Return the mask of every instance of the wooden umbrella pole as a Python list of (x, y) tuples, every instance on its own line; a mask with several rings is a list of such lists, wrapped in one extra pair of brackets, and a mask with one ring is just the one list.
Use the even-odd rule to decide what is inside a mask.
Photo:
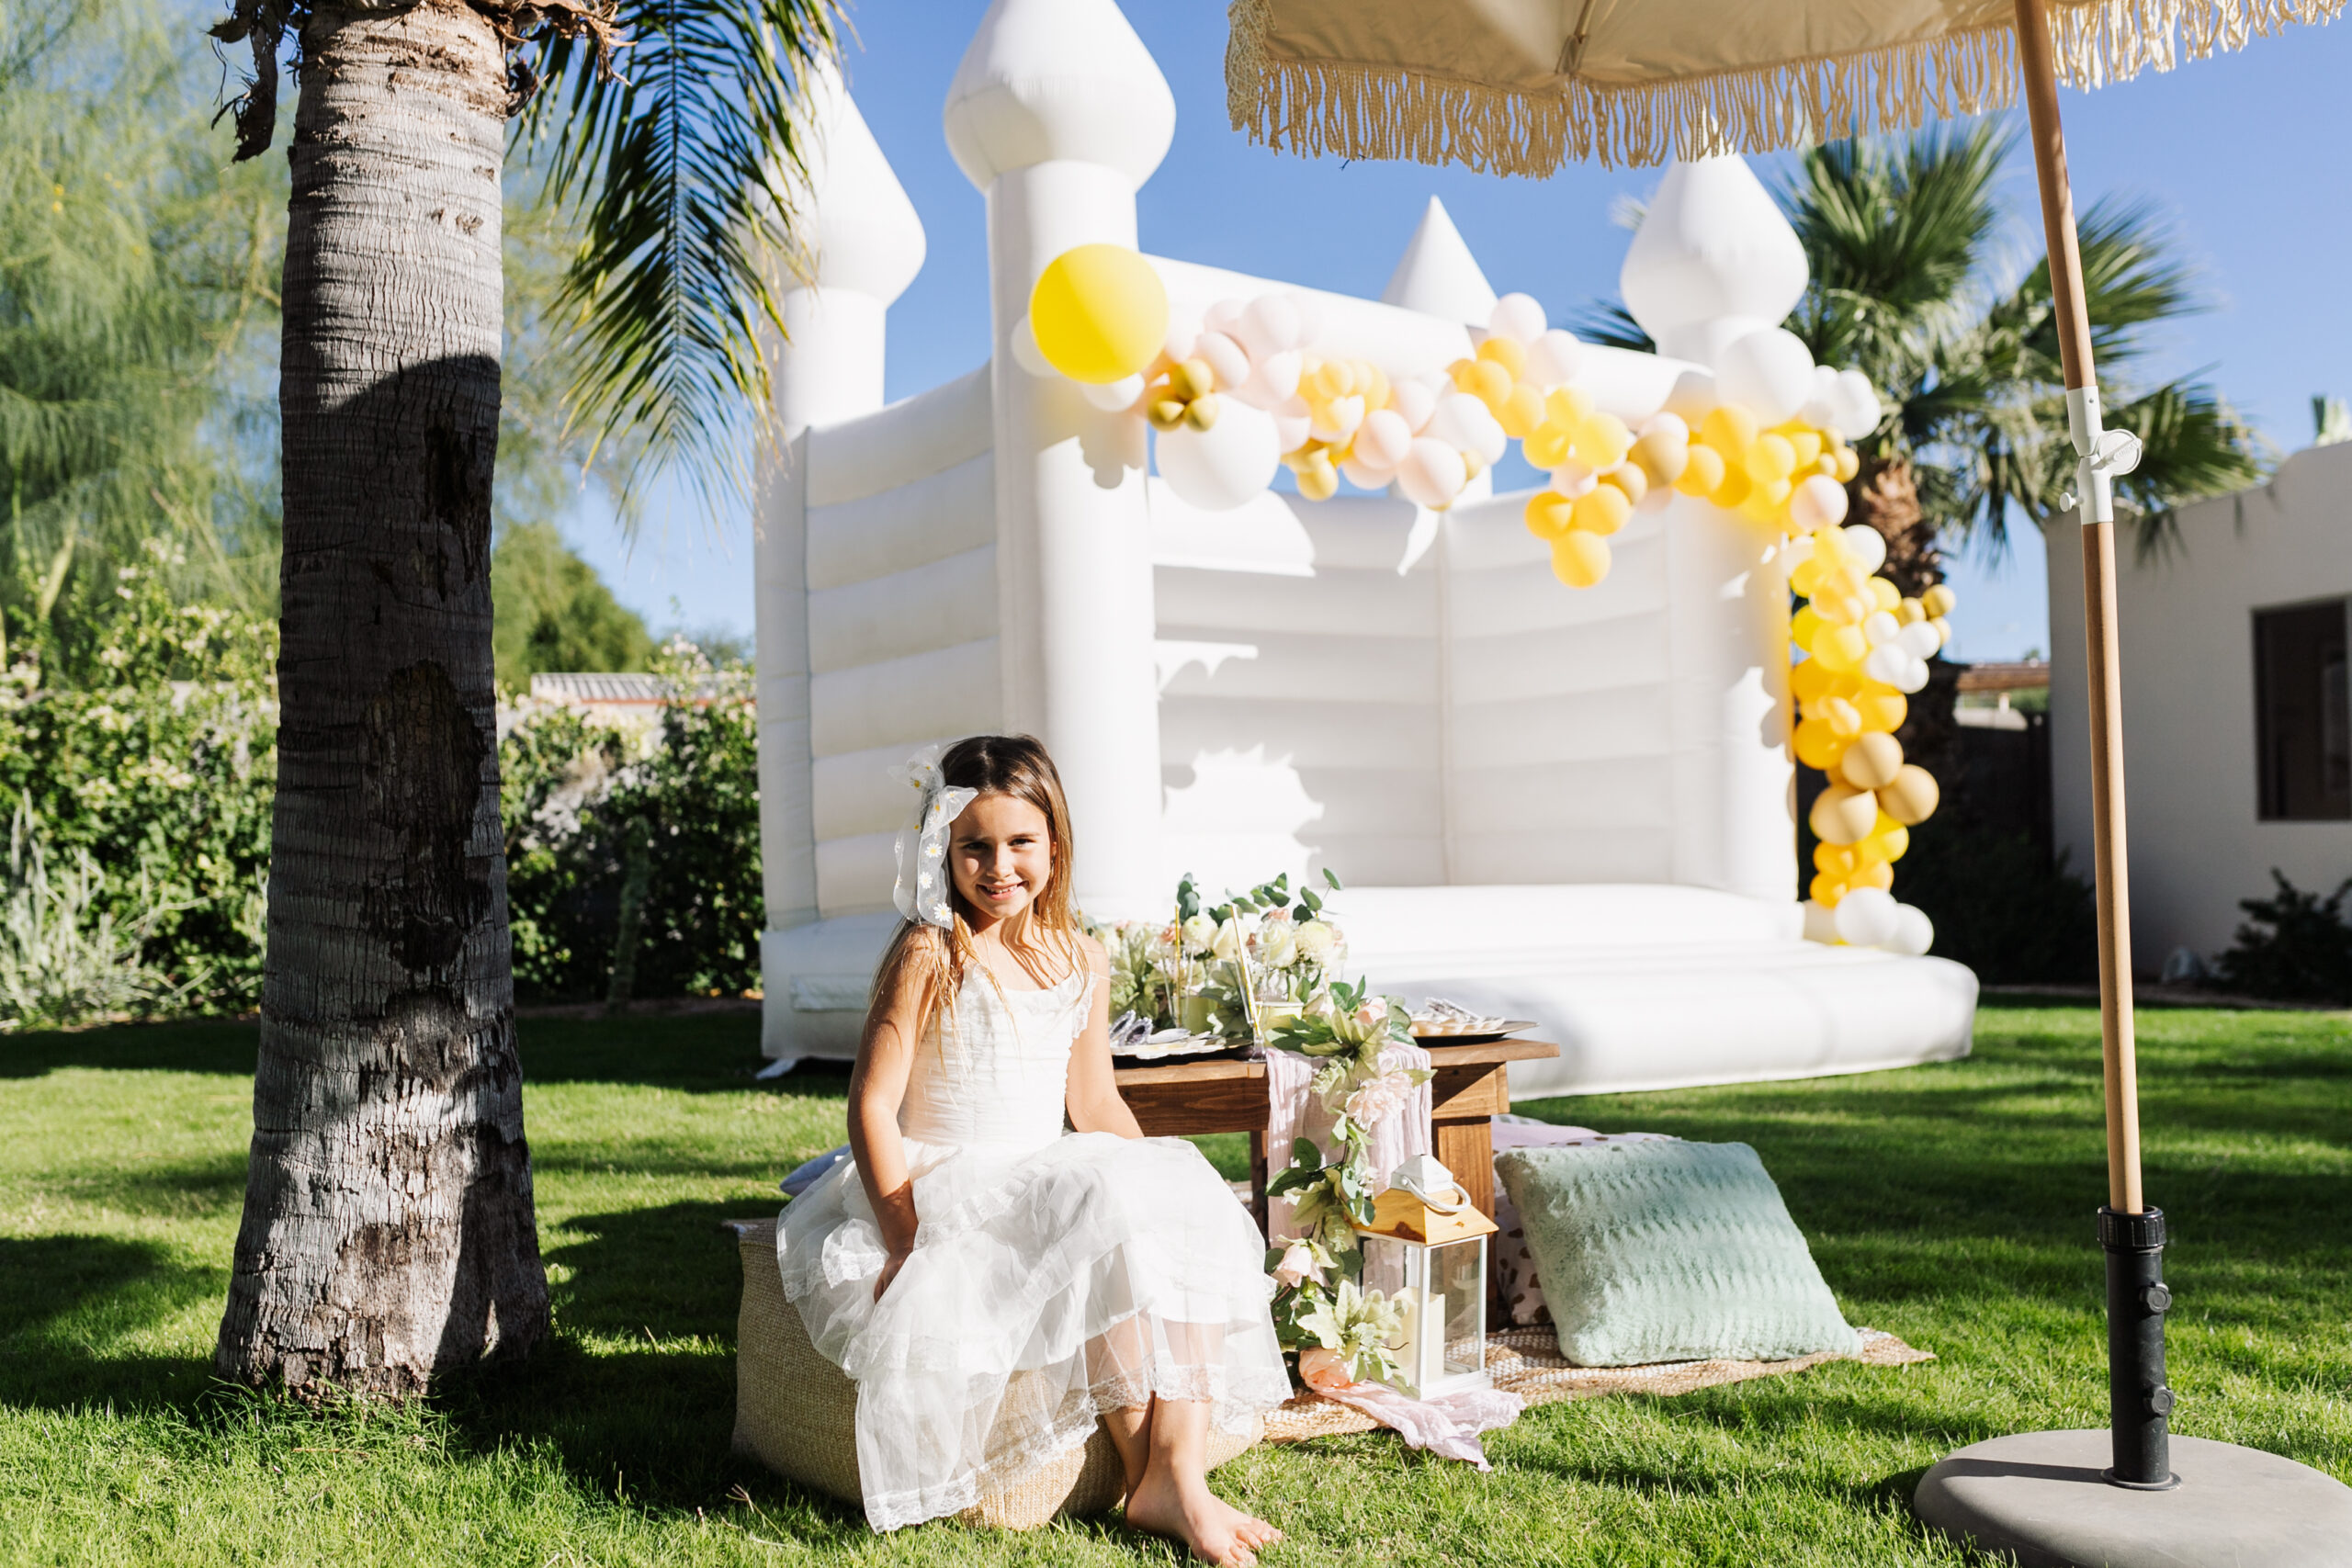
[[(2122, 1214), (2143, 1212), (2132, 984), (2114, 524), (2095, 520), (2093, 487), (2086, 468), (2077, 485), (2077, 517), (2081, 519), (2093, 795), (2094, 854), (2110, 1207)], [(2052, 298), (2065, 384), (2070, 391), (2096, 388), (2095, 367), (2044, 0), (2015, 0), (2018, 43), (2046, 233)]]

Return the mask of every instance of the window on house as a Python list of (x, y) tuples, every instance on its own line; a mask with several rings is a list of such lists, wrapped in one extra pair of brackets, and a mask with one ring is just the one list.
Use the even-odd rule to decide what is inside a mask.
[(2254, 612), (2260, 818), (2267, 820), (2352, 819), (2352, 696), (2347, 694), (2346, 600)]

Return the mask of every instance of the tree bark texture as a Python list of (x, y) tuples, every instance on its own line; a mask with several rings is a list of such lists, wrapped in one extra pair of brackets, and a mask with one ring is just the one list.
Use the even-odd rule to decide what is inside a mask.
[(215, 1367), (238, 1382), (407, 1394), (439, 1371), (527, 1349), (548, 1325), (521, 1108), (496, 763), (490, 569), (491, 504), (500, 392), (502, 152), (507, 96), (502, 51), (488, 22), (455, 0), (429, 0), (403, 12), (320, 7), (306, 24), (284, 278), (281, 727), (266, 961), (248, 1190)]

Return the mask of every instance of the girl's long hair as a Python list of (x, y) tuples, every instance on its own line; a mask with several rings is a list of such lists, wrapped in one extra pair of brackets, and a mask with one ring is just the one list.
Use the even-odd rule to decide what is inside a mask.
[[(1076, 939), (1080, 930), (1071, 899), (1074, 848), (1067, 804), (1057, 769), (1042, 743), (1030, 736), (968, 737), (948, 748), (940, 761), (943, 785), (1012, 796), (1036, 807), (1046, 818), (1053, 861), (1049, 879), (1025, 911), (1006, 923), (1002, 938), (1007, 951), (1041, 985), (1057, 982), (1084, 961)], [(948, 867), (952, 932), (915, 920), (901, 920), (877, 967), (865, 1027), (869, 1036), (881, 1022), (883, 1008), (910, 981), (921, 998), (914, 1041), (920, 1042), (942, 1010), (951, 1012), (967, 973), (977, 962), (970, 923), (977, 912), (954, 881), (952, 864)]]

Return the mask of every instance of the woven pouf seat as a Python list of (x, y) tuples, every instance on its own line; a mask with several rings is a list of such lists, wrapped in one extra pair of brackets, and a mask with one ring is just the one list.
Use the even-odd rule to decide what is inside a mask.
[[(855, 1383), (814, 1348), (797, 1311), (782, 1291), (774, 1221), (741, 1227), (739, 1234), (744, 1280), (738, 1336), (738, 1406), (732, 1448), (797, 1483), (853, 1505), (862, 1502), (855, 1438)], [(1060, 1515), (1081, 1516), (1107, 1511), (1121, 1501), (1124, 1470), (1109, 1436), (1098, 1427), (1087, 1443), (983, 1495), (958, 1517), (963, 1523), (1016, 1529), (1035, 1529)], [(1208, 1465), (1214, 1470), (1254, 1444), (1263, 1430), (1255, 1421), (1248, 1434), (1208, 1433)]]

